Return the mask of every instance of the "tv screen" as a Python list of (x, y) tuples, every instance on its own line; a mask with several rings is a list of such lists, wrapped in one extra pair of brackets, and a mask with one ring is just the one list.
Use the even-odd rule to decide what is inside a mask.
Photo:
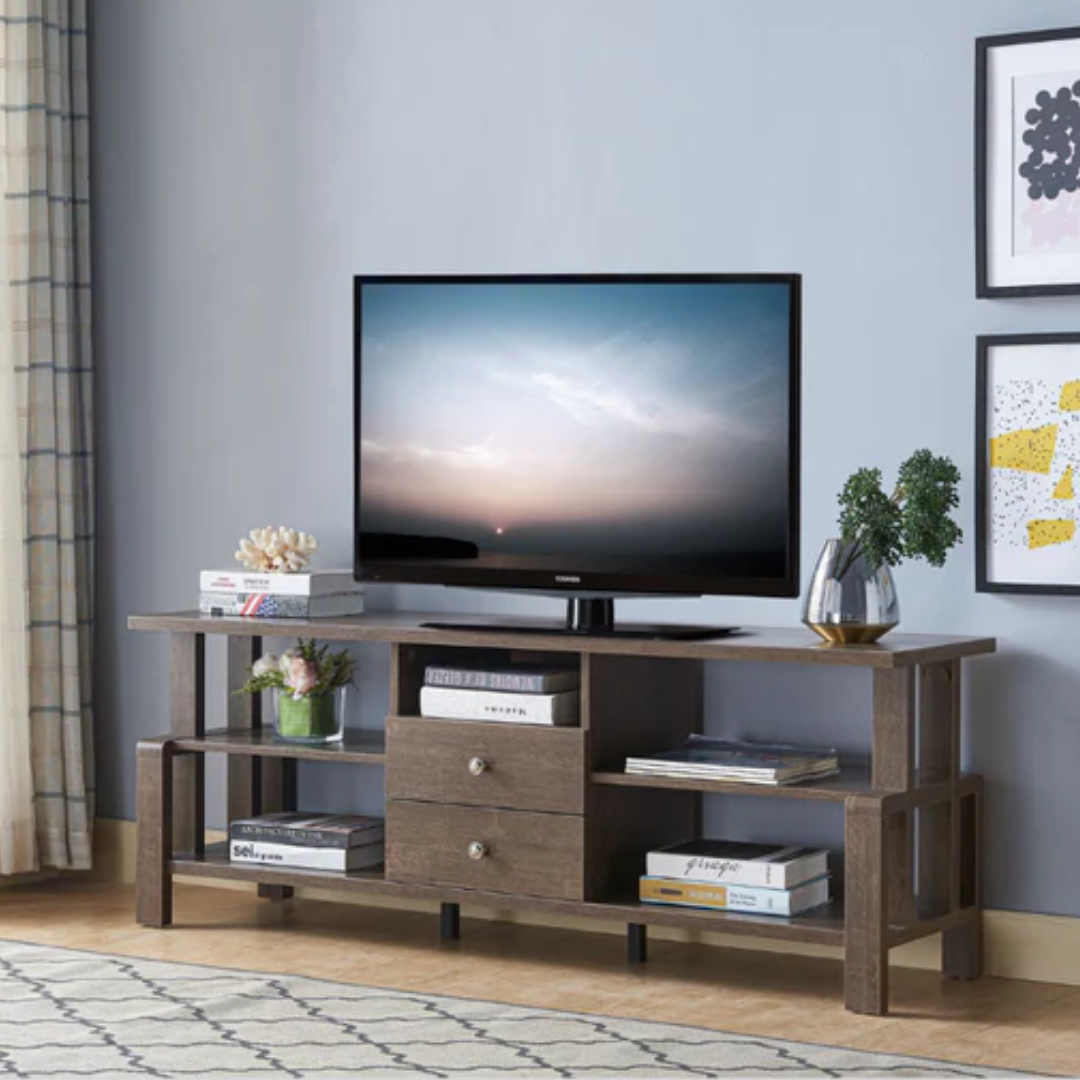
[(786, 274), (724, 275), (666, 275), (481, 277), (360, 276), (355, 281), (356, 443), (356, 570), (363, 580), (604, 593), (725, 594), (791, 596), (798, 594), (799, 276)]

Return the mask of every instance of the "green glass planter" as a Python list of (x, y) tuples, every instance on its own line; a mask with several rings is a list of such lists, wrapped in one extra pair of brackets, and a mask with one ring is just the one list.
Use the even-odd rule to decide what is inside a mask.
[(345, 702), (345, 687), (340, 687), (330, 692), (296, 697), (290, 691), (278, 689), (273, 692), (273, 723), (275, 738), (285, 741), (312, 744), (322, 744), (338, 742), (343, 738)]

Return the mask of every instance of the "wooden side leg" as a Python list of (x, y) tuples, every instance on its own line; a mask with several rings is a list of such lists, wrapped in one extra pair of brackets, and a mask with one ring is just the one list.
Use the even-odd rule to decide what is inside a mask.
[(887, 887), (885, 871), (887, 834), (880, 802), (872, 797), (851, 796), (846, 799), (845, 848), (845, 955), (844, 963), (845, 1007), (853, 1012), (872, 1015), (885, 1015), (888, 1006)]
[(627, 929), (628, 962), (632, 965), (641, 964), (647, 962), (647, 926), (643, 924), (629, 923)]
[[(234, 692), (246, 680), (249, 669), (260, 656), (262, 649), (262, 637), (243, 637), (236, 635), (227, 638), (227, 715), (226, 725), (228, 729), (250, 732), (262, 726), (262, 698), (260, 694), (238, 694)], [(229, 754), (227, 758), (227, 813), (229, 821), (262, 813), (262, 774), (260, 757)]]
[[(914, 670), (909, 668), (875, 670), (873, 677), (873, 708), (874, 730), (872, 773), (873, 787), (878, 790), (907, 791), (913, 787), (915, 778), (916, 682)], [(914, 917), (913, 846), (913, 818), (909, 812), (889, 816), (885, 821), (885, 873), (889, 921), (897, 925), (907, 925)]]
[(173, 746), (169, 738), (140, 741), (137, 750), (137, 838), (136, 917), (139, 924), (161, 928), (172, 923), (172, 876), (171, 872), (173, 811)]
[(944, 932), (942, 936), (942, 970), (946, 976), (967, 979), (979, 978), (983, 972), (983, 915), (981, 906), (980, 857), (982, 802), (981, 785), (977, 791), (954, 802), (956, 813), (955, 835), (956, 857), (959, 863), (958, 900), (960, 908), (968, 909), (969, 922)]
[[(264, 791), (264, 810), (297, 810), (297, 761), (293, 759), (263, 759), (264, 768), (269, 765), (276, 766), (276, 774), (263, 772)], [(294, 887), (268, 884), (259, 884), (258, 895), (263, 898), (278, 902), (290, 899), (294, 894)]]
[[(170, 635), (170, 734), (175, 737), (205, 735), (205, 638), (203, 634), (176, 632)], [(173, 851), (202, 857), (205, 841), (204, 754), (184, 756), (176, 761), (173, 785)]]
[[(959, 771), (960, 695), (960, 661), (954, 660), (924, 665), (920, 669), (918, 764), (920, 783), (949, 784), (955, 789)], [(959, 901), (952, 886), (955, 854), (953, 817), (956, 803), (948, 800), (918, 809), (918, 910), (920, 918), (934, 918), (956, 909)]]
[(456, 903), (442, 903), (440, 910), (440, 940), (445, 941), (459, 941), (461, 936), (460, 927), (460, 906)]
[(947, 930), (942, 935), (942, 972), (948, 977), (963, 979), (975, 979), (981, 977), (983, 970), (983, 923), (981, 910), (977, 910), (972, 913), (970, 923)]

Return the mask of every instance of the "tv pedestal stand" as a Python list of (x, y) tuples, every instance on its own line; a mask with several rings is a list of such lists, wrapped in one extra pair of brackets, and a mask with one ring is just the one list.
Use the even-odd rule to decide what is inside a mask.
[(446, 621), (427, 621), (421, 624), (425, 628), (447, 631), (458, 629), (470, 631), (481, 630), (496, 633), (559, 634), (635, 639), (684, 641), (720, 638), (736, 632), (739, 628), (734, 626), (706, 626), (691, 624), (648, 624), (615, 622), (615, 597), (572, 597), (567, 599), (567, 612), (564, 625), (551, 620), (512, 620), (489, 623)]
[[(458, 938), (462, 905), (622, 923), (631, 963), (646, 960), (648, 926), (755, 936), (842, 949), (846, 1008), (879, 1016), (888, 1010), (889, 949), (916, 939), (940, 934), (943, 975), (974, 979), (983, 969), (980, 884), (983, 778), (960, 772), (962, 665), (997, 648), (994, 639), (893, 633), (872, 646), (829, 646), (804, 628), (756, 629), (710, 642), (628, 641), (601, 636), (424, 629), (425, 615), (374, 612), (347, 618), (295, 619), (217, 617), (186, 613), (130, 617), (130, 628), (168, 634), (171, 669), (162, 689), (171, 719), (168, 733), (138, 742), (137, 921), (158, 928), (172, 923), (173, 875), (247, 883), (268, 899), (285, 900), (296, 887), (428, 902), (441, 913), (442, 936)], [(835, 777), (776, 788), (738, 782), (626, 774), (625, 758), (678, 747), (690, 734), (704, 731), (705, 667), (730, 661), (757, 663), (765, 680), (771, 663), (830, 666), (838, 679), (859, 668), (873, 677), (864, 713), (870, 762), (847, 763)], [(700, 835), (704, 796), (768, 798), (797, 816), (804, 801), (833, 802), (844, 814), (843, 857), (833, 864), (833, 899), (825, 906), (791, 918), (641, 903), (637, 891), (648, 851)], [(318, 747), (277, 741), (262, 723), (260, 697), (227, 693), (227, 728), (207, 731), (206, 639), (225, 638), (229, 690), (238, 686), (262, 651), (262, 636), (388, 644), (389, 710), (384, 730), (347, 729), (342, 744)], [(231, 862), (227, 844), (207, 843), (204, 802), (206, 755), (226, 755), (228, 819), (276, 810), (341, 810), (331, 806), (297, 806), (297, 762), (342, 764), (359, 770), (358, 783), (381, 784), (370, 768), (385, 767), (386, 821), (385, 868), (347, 872)], [(559, 727), (423, 718), (418, 705), (427, 665), (460, 665), (501, 656), (508, 660), (556, 660), (580, 673), (580, 727)], [(814, 741), (793, 716), (799, 741)]]

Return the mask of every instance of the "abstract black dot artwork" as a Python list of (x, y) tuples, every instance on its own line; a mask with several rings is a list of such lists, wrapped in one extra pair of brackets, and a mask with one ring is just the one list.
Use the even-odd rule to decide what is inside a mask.
[(1037, 93), (1034, 106), (1024, 114), (1028, 127), (1023, 133), (1022, 141), (1030, 150), (1027, 158), (1019, 165), (1018, 172), (1028, 183), (1028, 195), (1033, 200), (1045, 199), (1054, 200), (1063, 192), (1074, 193), (1080, 186), (1080, 79), (1069, 86), (1062, 86), (1054, 92), (1044, 89)]
[(1066, 29), (1038, 30), (979, 38), (976, 43), (976, 293), (980, 297), (1080, 294), (1080, 24)]

